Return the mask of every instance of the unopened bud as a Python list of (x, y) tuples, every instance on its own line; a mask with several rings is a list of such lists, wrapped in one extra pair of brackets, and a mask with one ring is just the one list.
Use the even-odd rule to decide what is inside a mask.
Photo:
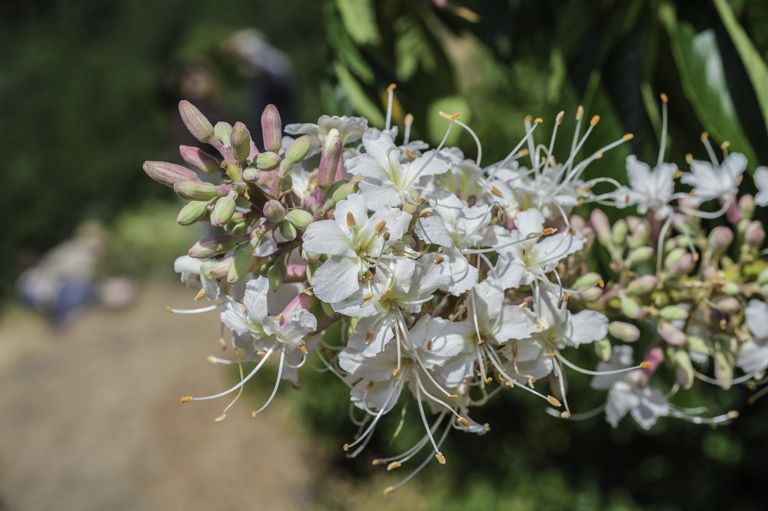
[(273, 293), (279, 288), (282, 283), (284, 276), (285, 278), (286, 270), (285, 266), (281, 259), (272, 264), (269, 268), (266, 275), (269, 282), (270, 289)]
[(303, 229), (305, 228), (312, 222), (313, 218), (312, 214), (304, 210), (297, 209), (288, 212), (286, 216), (286, 220), (293, 224), (296, 228)]
[(711, 232), (708, 238), (709, 244), (709, 248), (716, 257), (729, 247), (733, 240), (733, 233), (730, 228), (723, 226), (716, 226)]
[(281, 160), (277, 153), (271, 152), (265, 152), (257, 155), (254, 163), (257, 169), (265, 171), (269, 171), (273, 170), (279, 166)]
[(590, 272), (583, 275), (577, 279), (573, 285), (573, 289), (577, 291), (592, 287), (597, 285), (601, 277), (598, 273)]
[(760, 247), (765, 239), (765, 232), (760, 221), (752, 221), (747, 228), (745, 235), (745, 240), (750, 246), (755, 247)]
[(687, 253), (668, 268), (668, 276), (678, 276), (683, 275), (688, 273), (692, 270), (695, 265), (695, 261), (693, 255), (689, 253)]
[(209, 201), (217, 197), (221, 196), (221, 194), (213, 184), (200, 181), (182, 181), (173, 185), (174, 190), (178, 196), (186, 200), (201, 201)]
[(287, 241), (291, 241), (295, 239), (297, 235), (297, 231), (295, 226), (290, 222), (286, 220), (279, 223), (279, 231), (281, 236)]
[(280, 151), (282, 144), (282, 125), (280, 115), (275, 105), (269, 104), (262, 113), (261, 122), (264, 146), (265, 150), (276, 153)]
[(235, 212), (237, 193), (233, 191), (225, 197), (221, 197), (216, 203), (211, 213), (211, 225), (216, 226), (221, 226), (227, 223)]
[(689, 335), (686, 340), (686, 349), (692, 352), (697, 354), (708, 355), (710, 351), (708, 346), (706, 342), (702, 339), (700, 337)]
[(237, 122), (234, 126), (231, 133), (231, 145), (235, 159), (239, 161), (246, 161), (249, 157), (251, 150), (251, 136), (246, 126), (241, 122)]
[(177, 217), (177, 222), (181, 225), (190, 225), (204, 217), (207, 212), (207, 208), (210, 202), (208, 201), (190, 201), (181, 209)]
[(284, 164), (286, 168), (304, 160), (308, 153), (311, 147), (311, 137), (308, 135), (304, 135), (299, 137), (293, 141), (286, 151), (284, 160)]
[(671, 321), (679, 320), (683, 320), (687, 319), (688, 315), (688, 311), (682, 307), (677, 305), (670, 305), (660, 309), (658, 315), (662, 318)]
[(242, 177), (244, 181), (252, 183), (257, 181), (259, 177), (260, 173), (258, 169), (252, 166), (249, 166), (244, 169), (242, 173)]
[(650, 228), (647, 222), (640, 221), (635, 228), (631, 229), (631, 234), (628, 241), (628, 245), (630, 249), (635, 249), (643, 246), (648, 245)]
[(644, 275), (639, 277), (628, 284), (627, 288), (627, 292), (634, 295), (639, 296), (645, 295), (653, 291), (656, 287), (658, 283), (658, 279), (653, 275)]
[(628, 230), (626, 221), (622, 219), (613, 224), (612, 233), (612, 239), (613, 243), (617, 246), (621, 246), (625, 243)]
[(595, 352), (599, 359), (603, 361), (607, 361), (610, 359), (612, 352), (612, 346), (610, 340), (606, 338), (604, 338), (593, 343), (594, 348)]
[[(326, 151), (322, 153), (317, 176), (317, 182), (320, 187), (325, 190), (333, 184), (335, 180), (338, 165), (343, 152), (342, 143), (338, 138), (338, 132), (334, 129), (330, 131), (336, 131), (336, 142)], [(326, 137), (326, 142), (329, 140)]]
[(725, 313), (730, 314), (734, 314), (740, 311), (742, 308), (741, 304), (737, 298), (732, 296), (726, 297), (720, 299), (715, 302), (717, 309)]
[(282, 204), (276, 200), (272, 199), (267, 201), (263, 207), (263, 213), (266, 218), (276, 225), (283, 221), (285, 214), (285, 210)]
[(664, 266), (666, 270), (669, 270), (673, 264), (677, 262), (687, 254), (686, 250), (678, 246), (669, 252), (664, 260)]
[(638, 340), (640, 336), (640, 331), (637, 326), (633, 325), (634, 324), (618, 321), (614, 321), (608, 324), (608, 330), (609, 334), (624, 342), (631, 343)]
[(768, 284), (768, 268), (766, 268), (758, 274), (757, 280), (757, 284), (762, 286)]
[(189, 131), (198, 141), (206, 143), (210, 142), (214, 135), (214, 130), (211, 124), (205, 116), (193, 105), (189, 101), (183, 100), (179, 104), (179, 110), (182, 120)]
[(603, 289), (599, 287), (592, 287), (580, 292), (580, 298), (582, 302), (589, 303), (598, 300), (603, 293)]
[(643, 246), (635, 249), (630, 252), (627, 258), (626, 263), (628, 267), (632, 267), (650, 260), (652, 259), (654, 253), (654, 249), (649, 246)]
[(715, 362), (715, 376), (717, 380), (719, 380), (720, 387), (727, 391), (730, 388), (733, 377), (733, 366), (726, 354), (720, 351), (716, 351), (713, 357)]
[(665, 320), (660, 320), (657, 326), (657, 331), (660, 337), (666, 341), (669, 344), (673, 346), (680, 347), (684, 346), (686, 341), (686, 335), (681, 331), (669, 322)]
[(288, 191), (292, 189), (292, 177), (289, 175), (287, 175), (281, 179), (280, 184), (280, 190), (283, 191)]
[(228, 123), (222, 121), (217, 123), (214, 127), (214, 133), (217, 139), (226, 146), (231, 146), (231, 140), (232, 126)]
[(745, 194), (739, 199), (738, 206), (739, 204), (740, 218), (743, 219), (752, 219), (755, 210), (755, 206), (754, 197), (749, 194)]
[(196, 147), (188, 146), (181, 146), (179, 148), (181, 156), (187, 164), (203, 172), (211, 174), (217, 173), (221, 170), (219, 161), (215, 157)]
[(620, 293), (619, 297), (620, 299), (620, 307), (623, 314), (627, 317), (631, 319), (637, 319), (641, 317), (643, 312), (640, 304), (637, 300), (632, 297), (627, 295), (624, 293)]
[(188, 251), (189, 256), (195, 258), (210, 258), (227, 252), (231, 250), (249, 239), (248, 235), (242, 236), (234, 236), (227, 234), (203, 239), (195, 243)]
[(232, 283), (238, 282), (240, 280), (250, 271), (254, 262), (253, 247), (249, 241), (239, 246), (235, 252), (229, 267), (227, 275), (227, 282)]
[(594, 209), (590, 216), (590, 221), (600, 244), (606, 247), (610, 245), (611, 237), (611, 229), (609, 221), (605, 213), (599, 209)]
[(690, 357), (685, 350), (679, 349), (681, 350), (676, 350), (672, 358), (675, 369), (676, 378), (679, 384), (686, 390), (691, 388), (694, 378), (694, 371)]
[(169, 187), (173, 187), (176, 183), (186, 181), (199, 181), (198, 177), (195, 172), (179, 165), (157, 161), (146, 161), (143, 166), (143, 169), (148, 176), (155, 181)]
[(740, 286), (736, 282), (726, 281), (721, 287), (723, 294), (730, 296), (735, 296), (741, 292)]

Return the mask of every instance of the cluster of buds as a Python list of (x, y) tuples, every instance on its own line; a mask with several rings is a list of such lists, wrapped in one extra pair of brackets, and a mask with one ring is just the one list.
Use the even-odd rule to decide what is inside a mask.
[[(406, 116), (404, 137), (398, 142), (398, 128), (391, 125), (392, 89), (385, 128), (370, 128), (366, 119), (322, 116), (316, 124), (293, 124), (283, 130), (277, 109), (269, 105), (262, 114), (263, 153), (242, 123), (213, 125), (189, 102), (180, 103), (180, 114), (191, 134), (221, 153), (217, 158), (197, 148), (181, 146), (181, 156), (190, 168), (161, 162), (145, 162), (145, 173), (189, 201), (177, 216), (182, 226), (207, 220), (225, 233), (199, 241), (174, 264), (184, 283), (201, 288), (196, 298), (213, 304), (189, 312), (219, 311), (222, 324), (232, 332), (233, 360), (210, 356), (212, 363), (257, 363), (238, 384), (216, 395), (182, 398), (182, 402), (217, 398), (239, 391), (267, 362), (278, 364), (273, 393), (255, 416), (269, 404), (283, 378), (298, 386), (301, 368), (321, 365), (349, 386), (351, 402), (360, 412), (358, 433), (343, 449), (353, 458), (365, 449), (382, 417), (413, 395), (426, 434), (404, 454), (373, 460), (393, 471), (425, 449), (431, 452), (405, 479), (385, 491), (391, 492), (434, 458), (445, 464), (441, 446), (451, 429), (483, 435), (490, 426), (473, 421), (469, 411), (500, 391), (524, 393), (543, 400), (550, 414), (569, 420), (587, 418), (604, 411), (613, 426), (629, 413), (645, 429), (665, 415), (701, 423), (722, 424), (736, 417), (733, 411), (709, 418), (670, 403), (676, 391), (690, 388), (697, 379), (727, 388), (738, 383), (757, 384), (768, 364), (768, 265), (762, 258), (763, 224), (751, 219), (756, 205), (768, 204), (768, 189), (754, 198), (737, 192), (747, 162), (740, 154), (727, 154), (720, 165), (706, 137), (702, 137), (713, 162), (692, 161), (689, 174), (663, 162), (664, 146), (654, 170), (632, 157), (626, 162), (630, 187), (609, 178), (582, 179), (585, 168), (608, 150), (633, 138), (628, 134), (582, 159), (578, 156), (600, 117), (593, 117), (582, 134), (583, 109), (578, 110), (570, 153), (558, 163), (552, 149), (565, 113), (557, 115), (549, 145), (536, 144), (533, 134), (543, 120), (525, 118), (526, 136), (503, 160), (483, 168), (480, 142), (474, 161), (444, 143), (454, 126), (476, 135), (454, 115), (441, 114), (448, 124), (444, 139), (436, 148), (410, 138), (411, 116)], [(569, 371), (593, 375), (592, 387), (609, 390), (606, 404), (595, 410), (572, 413), (567, 396)], [(622, 208), (634, 206), (643, 217), (630, 216), (611, 225), (605, 213), (596, 206), (587, 220), (572, 212), (584, 203)], [(595, 370), (578, 367), (568, 354), (589, 343), (596, 353)], [(673, 370), (678, 382), (672, 390), (653, 386), (655, 372)], [(607, 251), (611, 264), (597, 273), (595, 251)], [(703, 221), (722, 217), (729, 223), (707, 231)], [(758, 187), (768, 186), (768, 168), (755, 174)], [(199, 179), (199, 172), (219, 179), (219, 185)], [(710, 201), (720, 201), (718, 212), (701, 207)], [(341, 334), (335, 339), (323, 334), (331, 326)], [(675, 178), (689, 188), (675, 192)]]

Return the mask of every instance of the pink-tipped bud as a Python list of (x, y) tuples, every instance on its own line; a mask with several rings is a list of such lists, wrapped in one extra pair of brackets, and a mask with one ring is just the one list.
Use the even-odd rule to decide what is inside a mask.
[(214, 135), (213, 127), (206, 117), (193, 105), (189, 101), (183, 100), (179, 103), (179, 111), (182, 119), (189, 132), (198, 140), (205, 143), (210, 142)]
[(209, 201), (189, 201), (180, 211), (177, 217), (177, 223), (181, 225), (191, 225), (204, 217), (207, 212)]
[(745, 240), (750, 246), (757, 247), (761, 246), (765, 238), (765, 232), (760, 221), (752, 221), (749, 225), (746, 230), (745, 236)]
[(714, 254), (718, 254), (728, 248), (732, 242), (734, 237), (733, 232), (730, 228), (723, 226), (716, 226), (711, 232), (708, 238), (709, 242), (709, 248)]
[(643, 310), (639, 302), (634, 298), (621, 292), (619, 296), (620, 300), (620, 308), (623, 314), (627, 317), (631, 319), (639, 319), (643, 314)]
[(239, 161), (246, 161), (249, 157), (251, 150), (251, 136), (246, 126), (241, 122), (237, 122), (233, 128), (230, 137), (231, 145), (235, 159)]
[(265, 171), (269, 171), (273, 170), (279, 166), (281, 159), (278, 155), (272, 152), (266, 152), (258, 154), (254, 162), (256, 167), (260, 170)]
[(686, 336), (684, 333), (669, 322), (665, 320), (660, 320), (657, 327), (657, 331), (660, 337), (666, 341), (669, 344), (673, 346), (680, 347), (684, 346), (686, 342)]
[(713, 357), (715, 362), (714, 366), (716, 379), (719, 380), (720, 387), (725, 390), (727, 390), (731, 387), (731, 383), (733, 379), (733, 367), (727, 355), (721, 351), (716, 351)]
[(650, 232), (650, 225), (646, 222), (641, 221), (637, 223), (636, 227), (631, 228), (631, 234), (628, 241), (628, 245), (630, 249), (635, 249), (645, 245), (648, 243)]
[(305, 265), (297, 264), (290, 264), (286, 266), (286, 275), (283, 281), (287, 283), (296, 282), (302, 282), (306, 279), (307, 273), (307, 269)]
[(146, 161), (143, 166), (143, 169), (148, 176), (155, 181), (169, 187), (173, 187), (175, 183), (186, 181), (199, 181), (198, 177), (195, 172), (179, 165), (157, 161)]
[(694, 377), (694, 371), (690, 357), (686, 350), (676, 350), (672, 358), (675, 369), (676, 378), (679, 384), (686, 390), (690, 389), (693, 383)]
[(222, 226), (228, 222), (232, 217), (235, 211), (236, 203), (235, 204), (238, 194), (233, 191), (228, 195), (217, 200), (210, 217), (212, 226)]
[(628, 284), (627, 290), (630, 294), (637, 295), (644, 295), (653, 291), (656, 287), (658, 283), (658, 279), (653, 275), (646, 275), (639, 277)]
[(182, 145), (179, 149), (181, 156), (187, 164), (199, 170), (210, 174), (217, 173), (221, 170), (219, 161), (214, 157), (202, 150), (196, 147)]
[(278, 153), (282, 145), (282, 124), (279, 112), (275, 106), (270, 103), (263, 111), (261, 119), (264, 147), (268, 151)]
[(594, 209), (590, 216), (590, 221), (600, 244), (607, 247), (611, 241), (611, 228), (610, 223), (605, 213), (599, 209)]
[(695, 261), (693, 255), (690, 253), (686, 253), (677, 260), (674, 264), (670, 265), (667, 274), (672, 277), (673, 276), (678, 276), (683, 275), (689, 273), (693, 269), (695, 265)]
[(228, 252), (249, 239), (249, 235), (234, 236), (227, 234), (223, 235), (217, 236), (202, 239), (195, 243), (188, 251), (189, 256), (195, 258), (210, 258)]
[(301, 292), (288, 304), (282, 312), (280, 318), (280, 323), (282, 327), (290, 320), (294, 312), (301, 309), (309, 310), (312, 306), (314, 301), (313, 297), (305, 293)]
[(267, 201), (263, 207), (263, 212), (264, 216), (274, 224), (279, 224), (285, 217), (285, 210), (282, 204), (276, 200), (272, 199)]
[(180, 181), (173, 185), (174, 190), (178, 196), (186, 200), (201, 201), (208, 201), (220, 196), (220, 193), (214, 185), (210, 183), (199, 181)]
[(677, 305), (669, 305), (660, 309), (658, 313), (659, 317), (671, 321), (680, 321), (684, 320), (688, 318), (688, 311), (681, 306)]
[(719, 299), (716, 303), (717, 309), (724, 313), (733, 314), (738, 313), (742, 308), (742, 306), (738, 299), (732, 296), (730, 297), (726, 297)]
[(740, 215), (733, 223), (737, 223), (739, 219), (752, 219), (755, 209), (755, 204), (754, 197), (750, 194), (744, 194), (739, 200), (739, 211)]
[(335, 143), (326, 151), (325, 149), (321, 156), (317, 177), (317, 184), (324, 190), (326, 190), (335, 182), (339, 163), (343, 150), (341, 140), (337, 139)]
[(304, 135), (294, 140), (287, 149), (285, 153), (284, 162), (286, 167), (303, 161), (311, 148), (311, 137), (308, 135)]

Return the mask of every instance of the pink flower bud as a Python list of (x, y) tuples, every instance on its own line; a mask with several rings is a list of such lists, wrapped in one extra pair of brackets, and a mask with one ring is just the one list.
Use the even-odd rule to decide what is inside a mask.
[(645, 380), (646, 384), (664, 360), (665, 356), (663, 351), (659, 346), (650, 350), (643, 361), (650, 363), (650, 366), (641, 370)]
[(276, 200), (270, 199), (263, 207), (263, 212), (264, 216), (274, 224), (278, 224), (284, 219), (285, 215), (285, 210), (282, 204)]
[(634, 280), (628, 284), (627, 289), (628, 292), (634, 295), (644, 295), (649, 293), (654, 290), (658, 283), (658, 279), (653, 275), (644, 275)]
[(669, 344), (673, 346), (680, 347), (684, 346), (686, 342), (686, 338), (685, 334), (669, 322), (665, 320), (660, 320), (658, 324), (657, 331), (659, 335), (663, 339)]
[(339, 160), (343, 151), (341, 140), (337, 140), (329, 150), (322, 153), (317, 176), (317, 182), (320, 187), (325, 190), (335, 182)]
[(302, 282), (306, 279), (306, 275), (307, 269), (305, 265), (295, 264), (290, 264), (286, 266), (286, 275), (283, 281), (287, 283), (296, 282)]
[(199, 181), (197, 174), (193, 171), (179, 165), (157, 161), (146, 161), (143, 166), (145, 173), (152, 179), (169, 187), (173, 187), (175, 183), (186, 181)]
[(183, 100), (179, 103), (179, 111), (182, 119), (189, 132), (198, 140), (206, 143), (210, 142), (214, 135), (213, 127), (206, 117), (193, 105), (189, 101)]
[(668, 272), (668, 276), (677, 276), (686, 274), (692, 270), (695, 265), (695, 262), (692, 254), (686, 253), (670, 266)]
[(754, 247), (760, 247), (765, 239), (765, 232), (760, 221), (752, 221), (746, 230), (745, 237), (745, 241), (750, 245)]
[(755, 210), (755, 206), (754, 197), (750, 194), (744, 194), (739, 200), (739, 204), (740, 216), (736, 218), (737, 219), (731, 223), (735, 223), (740, 219), (751, 219), (753, 215)]
[(314, 299), (310, 296), (302, 292), (301, 292), (288, 304), (282, 312), (280, 318), (280, 325), (283, 326), (289, 321), (294, 311), (300, 309), (304, 309), (308, 310), (312, 307)]
[(182, 145), (179, 149), (181, 156), (187, 164), (197, 169), (206, 173), (218, 173), (221, 169), (219, 161), (214, 157), (196, 147)]
[(236, 160), (241, 161), (247, 160), (251, 151), (251, 136), (246, 126), (241, 122), (237, 122), (233, 128), (230, 137), (233, 154)]
[(728, 248), (733, 240), (733, 233), (730, 228), (723, 226), (716, 226), (711, 232), (708, 238), (709, 240), (710, 248), (714, 253), (718, 253)]
[(590, 221), (594, 230), (598, 240), (603, 246), (607, 246), (610, 244), (611, 236), (611, 227), (608, 219), (604, 212), (600, 209), (596, 209), (591, 212)]
[(278, 153), (282, 145), (282, 122), (278, 110), (274, 105), (270, 104), (264, 110), (262, 114), (261, 121), (264, 146), (267, 151)]

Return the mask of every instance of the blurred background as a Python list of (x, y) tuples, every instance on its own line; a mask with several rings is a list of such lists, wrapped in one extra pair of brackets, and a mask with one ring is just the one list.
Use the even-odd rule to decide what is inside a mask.
[[(662, 419), (651, 433), (643, 433), (629, 418), (613, 430), (599, 416), (584, 422), (564, 422), (547, 416), (539, 404), (514, 393), (500, 396), (472, 417), (493, 427), (483, 438), (454, 433), (444, 451), (449, 463), (430, 467), (386, 499), (380, 492), (403, 476), (370, 465), (371, 459), (409, 447), (422, 433), (412, 420), (393, 438), (400, 417), (391, 417), (365, 456), (348, 461), (339, 447), (353, 436), (346, 387), (324, 375), (305, 373), (302, 391), (285, 387), (266, 413), (253, 420), (249, 412), (266, 398), (274, 375), (264, 372), (222, 422), (213, 422), (227, 402), (178, 406), (179, 395), (211, 393), (231, 385), (238, 373), (205, 362), (220, 349), (218, 315), (169, 316), (163, 308), (193, 306), (193, 292), (178, 285), (171, 263), (204, 233), (174, 223), (180, 204), (169, 190), (148, 179), (140, 167), (146, 159), (181, 163), (176, 146), (195, 143), (178, 118), (177, 101), (188, 98), (213, 121), (245, 122), (257, 138), (260, 112), (268, 102), (279, 106), (284, 122), (313, 122), (320, 115), (366, 115), (374, 126), (383, 126), (387, 85), (397, 83), (394, 123), (413, 113), (415, 136), (437, 144), (446, 128), (437, 111), (458, 112), (482, 139), (485, 165), (502, 158), (522, 138), (525, 114), (544, 118), (546, 127), (565, 109), (567, 134), (578, 104), (602, 120), (584, 150), (588, 153), (630, 131), (636, 138), (605, 155), (590, 171), (624, 180), (624, 160), (632, 151), (645, 161), (655, 161), (661, 124), (659, 92), (670, 96), (670, 160), (683, 166), (686, 153), (705, 159), (700, 132), (748, 156), (751, 171), (768, 163), (768, 3), (763, 0), (318, 0), (266, 1), (31, 0), (0, 3), (0, 153), (3, 159), (2, 241), (0, 252), (0, 509), (435, 509), (763, 509), (763, 461), (768, 451), (766, 402), (747, 403), (751, 390), (698, 389), (679, 396), (679, 405), (708, 403), (716, 414), (735, 407), (742, 416), (729, 427), (715, 429)], [(574, 375), (572, 404), (588, 411), (605, 398)], [(475, 157), (473, 140), (455, 129), (450, 141)]]

